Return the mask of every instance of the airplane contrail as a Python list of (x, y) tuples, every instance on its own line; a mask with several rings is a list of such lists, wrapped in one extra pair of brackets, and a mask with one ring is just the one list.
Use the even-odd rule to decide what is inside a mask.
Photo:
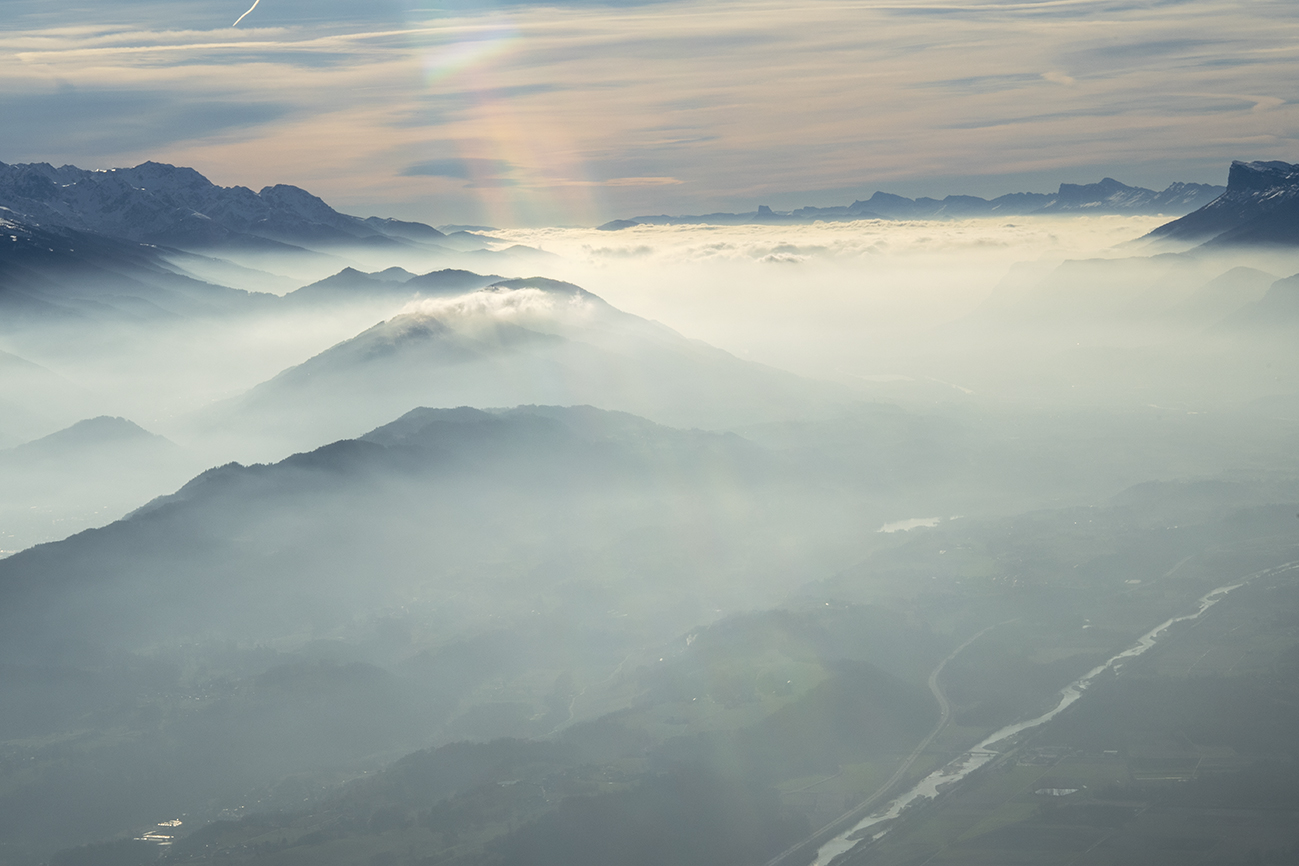
[(254, 0), (252, 6), (235, 21), (232, 27), (236, 27), (243, 19), (255, 9), (260, 2), (260, 0)]

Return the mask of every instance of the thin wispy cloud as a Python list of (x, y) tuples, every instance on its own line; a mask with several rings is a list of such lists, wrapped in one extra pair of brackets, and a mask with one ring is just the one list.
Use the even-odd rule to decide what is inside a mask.
[[(163, 147), (89, 152), (81, 141), (34, 125), (9, 133), (1, 159), (123, 163), (150, 158), (192, 164), (226, 184), (299, 183), (341, 207), (379, 209), (401, 216), (489, 223), (590, 222), (645, 213), (844, 203), (880, 188), (911, 195), (962, 192), (983, 195), (1095, 180), (1105, 175), (1152, 187), (1178, 180), (1222, 181), (1230, 158), (1292, 158), (1299, 113), (1286, 88), (1299, 74), (1299, 9), (1275, 0), (1248, 5), (1215, 0), (1143, 4), (1098, 2), (785, 4), (767, 0), (728, 0), (706, 4), (513, 8), (390, 25), (390, 9), (371, 28), (352, 22), (255, 28), (242, 39), (215, 38), (226, 25), (180, 30), (113, 24), (21, 27), (0, 34), (0, 94), (38, 96), (61, 86), (174, 94), (200, 102), (278, 106), (258, 123), (216, 130), (183, 124)], [(509, 172), (467, 171), (502, 164)]]

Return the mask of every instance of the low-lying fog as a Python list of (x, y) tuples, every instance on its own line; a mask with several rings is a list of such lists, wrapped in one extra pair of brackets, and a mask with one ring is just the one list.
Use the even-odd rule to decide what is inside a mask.
[[(416, 865), (434, 857), (490, 866), (588, 862), (564, 840), (612, 837), (606, 864), (639, 843), (616, 836), (634, 824), (681, 848), (656, 863), (760, 863), (853, 811), (874, 790), (943, 764), (1005, 725), (1042, 715), (1065, 688), (1216, 589), (1233, 588), (1194, 635), (1231, 643), (1218, 611), (1272, 605), (1294, 561), (1299, 390), (1295, 256), (1283, 251), (1158, 250), (1139, 241), (1161, 218), (1084, 217), (960, 221), (493, 231), (490, 251), (438, 253), (414, 246), (214, 257), (161, 253), (186, 274), (229, 283), (223, 290), (158, 271), (131, 272), (139, 295), (91, 284), (65, 287), (60, 314), (3, 322), (0, 340), (0, 866), (33, 866), (76, 844), (55, 866), (148, 865), (174, 840), (164, 861)], [(1072, 735), (1053, 718), (1039, 727), (1102, 764), (1040, 785), (1083, 796), (1142, 803), (1149, 790), (1125, 787), (1147, 758), (1118, 755), (1138, 734)], [(1292, 618), (1272, 617), (1247, 670), (1284, 671)], [(1172, 636), (1150, 655), (1231, 675), (1236, 666)], [(1254, 760), (1285, 743), (1209, 732)], [(1283, 682), (1236, 694), (1251, 716)], [(1011, 746), (1006, 773), (1038, 760)]]
[[(989, 474), (1008, 469), (984, 441), (1026, 436), (1040, 449), (1041, 473), (1020, 485), (1039, 499), (1087, 495), (1198, 466), (1202, 474), (1258, 464), (1252, 445), (1226, 451), (1208, 443), (1249, 430), (1245, 441), (1269, 452), (1279, 431), (1255, 427), (1257, 417), (1293, 417), (1299, 380), (1286, 331), (1277, 332), (1273, 283), (1299, 269), (1299, 258), (1283, 251), (1171, 252), (1139, 240), (1163, 217), (1097, 216), (725, 226), (634, 226), (626, 229), (552, 228), (491, 231), (488, 251), (433, 254), (426, 250), (348, 248), (298, 254), (224, 253), (225, 258), (170, 254), (172, 268), (211, 281), (225, 280), (239, 291), (138, 304), (116, 312), (9, 327), (0, 333), (6, 375), (0, 386), (0, 447), (13, 448), (94, 417), (120, 418), (141, 428), (137, 456), (166, 440), (168, 459), (134, 460), (129, 482), (98, 475), (92, 464), (121, 467), (120, 444), (86, 440), (59, 460), (34, 461), (0, 450), (6, 518), (0, 548), (8, 552), (116, 517), (208, 467), (229, 461), (271, 461), (339, 439), (359, 436), (417, 406), (591, 405), (630, 412), (672, 426), (736, 431), (778, 448), (818, 447), (830, 461), (864, 461), (853, 441), (873, 435), (886, 451), (925, 440), (936, 447), (893, 463), (969, 464), (975, 452)], [(852, 414), (884, 404), (919, 413), (923, 423), (961, 429), (917, 438), (898, 421), (887, 436)], [(590, 292), (526, 280), (466, 295), (503, 278), (563, 279)], [(1073, 440), (1124, 444), (1083, 456)], [(973, 478), (947, 485), (958, 500)], [(1170, 434), (1167, 414), (1183, 417)]]
[(868, 221), (806, 225), (689, 226), (640, 225), (613, 232), (572, 227), (493, 232), (505, 241), (539, 248), (563, 257), (546, 271), (588, 287), (619, 308), (663, 322), (689, 335), (750, 359), (819, 378), (879, 377), (899, 373), (898, 359), (933, 350), (934, 328), (973, 313), (1018, 262), (1046, 268), (1066, 260), (1129, 255), (1121, 246), (1167, 220), (1150, 216), (1018, 217), (938, 221)]
[[(450, 266), (503, 277), (545, 276), (574, 282), (625, 312), (645, 317), (744, 358), (816, 378), (850, 383), (940, 379), (954, 370), (940, 359), (961, 349), (951, 386), (957, 391), (1005, 384), (997, 381), (962, 381), (967, 356), (1004, 357), (1003, 336), (987, 327), (1015, 325), (1016, 310), (999, 322), (979, 319), (989, 303), (1020, 289), (1031, 315), (1053, 314), (1055, 321), (1029, 322), (1060, 350), (1068, 313), (1029, 296), (1035, 283), (1044, 283), (1043, 297), (1062, 292), (1047, 283), (1062, 261), (1149, 256), (1149, 250), (1129, 243), (1163, 221), (1160, 217), (1084, 216), (920, 222), (870, 221), (802, 226), (638, 226), (618, 231), (554, 228), (492, 232), (499, 250), (522, 244), (550, 255), (507, 253), (438, 257), (422, 252), (348, 250), (293, 258), (240, 254), (240, 269), (184, 257), (177, 264), (204, 279), (281, 295), (350, 266), (370, 273), (397, 266), (417, 274)], [(180, 418), (218, 400), (231, 397), (403, 310), (415, 292), (319, 305), (265, 303), (226, 315), (94, 322), (88, 327), (12, 329), (0, 335), (0, 349), (36, 363), (88, 392), (85, 413), (119, 415), (167, 434)], [(1094, 301), (1116, 288), (1148, 297), (1168, 269), (1180, 268), (1163, 306), (1175, 307), (1236, 263), (1226, 258), (1183, 262), (1138, 260), (1089, 279)], [(1161, 322), (1115, 317), (1081, 343), (1150, 343), (1165, 340), (1165, 323), (1181, 334), (1214, 325), (1211, 309), (1204, 315)], [(47, 423), (1, 425), (0, 434), (14, 444), (52, 431), (70, 415)], [(1235, 307), (1258, 299), (1241, 289)], [(953, 325), (973, 316), (978, 328)], [(1126, 333), (1134, 326), (1143, 332), (1134, 341)], [(1215, 312), (1234, 312), (1230, 299)], [(1267, 276), (1289, 276), (1282, 265)]]

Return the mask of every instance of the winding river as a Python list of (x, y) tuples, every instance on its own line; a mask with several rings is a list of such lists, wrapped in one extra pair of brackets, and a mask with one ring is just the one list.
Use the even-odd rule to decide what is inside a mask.
[(1198, 609), (1194, 612), (1167, 620), (1140, 637), (1135, 645), (1095, 668), (1063, 689), (1054, 707), (1040, 716), (1003, 727), (943, 767), (932, 772), (912, 788), (890, 802), (887, 807), (864, 818), (849, 829), (821, 845), (812, 866), (827, 866), (836, 857), (848, 851), (869, 835), (877, 838), (887, 830), (868, 835), (869, 829), (898, 817), (905, 808), (923, 799), (930, 799), (1003, 753), (995, 746), (1025, 731), (1048, 722), (1079, 699), (1086, 688), (1100, 675), (1109, 669), (1118, 670), (1125, 662), (1146, 652), (1172, 626), (1180, 622), (1197, 619), (1233, 590), (1245, 584), (1241, 582), (1217, 588), (1199, 599)]

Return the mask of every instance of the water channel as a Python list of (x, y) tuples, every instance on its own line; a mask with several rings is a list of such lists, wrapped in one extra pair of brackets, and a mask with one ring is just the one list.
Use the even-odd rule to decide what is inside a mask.
[(848, 851), (869, 835), (876, 838), (888, 830), (884, 829), (873, 835), (864, 831), (898, 817), (905, 808), (921, 800), (934, 798), (939, 793), (999, 756), (1007, 746), (1000, 750), (993, 747), (1025, 731), (1048, 722), (1079, 699), (1086, 688), (1106, 670), (1117, 670), (1124, 662), (1145, 652), (1174, 624), (1198, 618), (1230, 592), (1245, 584), (1238, 583), (1217, 588), (1200, 598), (1198, 608), (1195, 612), (1169, 619), (1140, 637), (1135, 645), (1095, 668), (1063, 689), (1054, 707), (1040, 716), (1003, 727), (946, 765), (930, 773), (912, 788), (890, 802), (885, 808), (866, 817), (846, 831), (823, 844), (818, 850), (813, 866), (827, 866), (836, 857)]

